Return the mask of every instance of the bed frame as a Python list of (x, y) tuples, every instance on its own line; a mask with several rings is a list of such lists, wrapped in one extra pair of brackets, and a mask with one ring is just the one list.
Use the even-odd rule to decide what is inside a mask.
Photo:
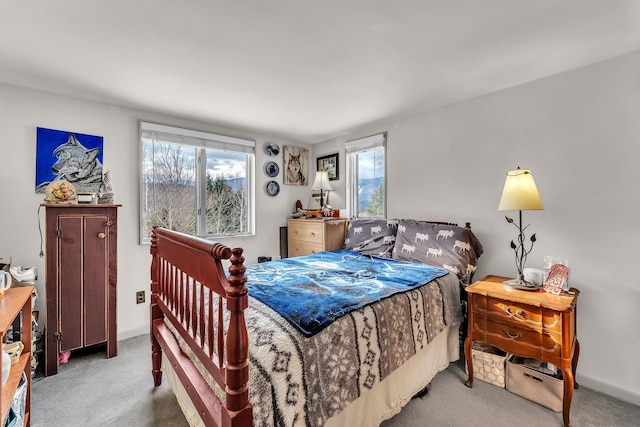
[[(151, 326), (152, 370), (155, 386), (160, 386), (162, 378), (161, 366), (163, 353), (173, 368), (206, 426), (232, 427), (251, 426), (253, 422), (252, 408), (248, 398), (248, 337), (244, 314), (248, 301), (243, 252), (242, 248), (230, 248), (221, 244), (154, 226), (151, 243)], [(192, 361), (182, 352), (179, 342), (168, 326), (167, 321), (196, 356), (204, 369), (213, 377), (223, 393), (216, 394), (205, 380)], [(230, 263), (228, 278), (223, 267), (223, 262)], [(218, 304), (216, 317), (213, 306), (216, 300)], [(450, 222), (434, 222), (438, 224), (458, 225)], [(223, 319), (224, 311), (228, 312), (228, 321)], [(189, 286), (192, 282), (203, 286)], [(205, 305), (206, 298), (213, 304)], [(225, 341), (225, 322), (227, 326)]]
[[(151, 324), (152, 372), (155, 386), (160, 386), (162, 378), (161, 364), (163, 351), (190, 397), (205, 425), (224, 427), (252, 426), (252, 408), (248, 399), (248, 339), (244, 316), (248, 301), (243, 252), (242, 248), (231, 249), (221, 244), (156, 227), (152, 231), (151, 252)], [(219, 399), (192, 362), (182, 351), (174, 335), (165, 322), (169, 322), (197, 357), (205, 370), (210, 373), (224, 393), (224, 399)], [(222, 260), (230, 260), (229, 277), (225, 276)], [(229, 314), (225, 340), (225, 327), (223, 301)], [(218, 317), (214, 315), (213, 304), (216, 300), (218, 305)], [(205, 313), (205, 299), (210, 300), (209, 309)], [(203, 286), (189, 286), (193, 282)]]

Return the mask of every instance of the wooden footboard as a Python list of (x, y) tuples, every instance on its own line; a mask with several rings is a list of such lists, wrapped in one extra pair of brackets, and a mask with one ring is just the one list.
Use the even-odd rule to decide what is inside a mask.
[[(244, 315), (248, 302), (243, 252), (241, 248), (231, 249), (221, 244), (156, 227), (152, 232), (151, 253), (151, 325), (152, 371), (155, 386), (160, 385), (162, 351), (172, 365), (206, 426), (250, 426), (252, 422), (252, 409), (248, 399), (248, 339)], [(176, 338), (165, 322), (169, 322), (172, 328), (189, 347), (202, 365), (218, 385), (224, 398), (220, 399), (207, 383), (193, 363), (182, 351)], [(225, 275), (222, 260), (230, 260), (229, 277)]]

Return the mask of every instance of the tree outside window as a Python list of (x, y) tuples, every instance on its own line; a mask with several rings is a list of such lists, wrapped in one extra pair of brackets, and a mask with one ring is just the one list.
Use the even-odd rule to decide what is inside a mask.
[(385, 217), (386, 211), (385, 166), (385, 134), (380, 134), (349, 142), (345, 145), (347, 157), (347, 198), (349, 205), (349, 212), (354, 217)]
[(164, 134), (160, 132), (142, 132), (141, 140), (142, 150), (141, 217), (141, 237), (143, 242), (149, 240), (153, 226), (158, 226), (202, 237), (221, 237), (251, 234), (253, 228), (251, 176), (253, 165), (253, 155), (243, 148), (239, 151), (228, 150), (229, 144), (225, 144), (225, 150), (215, 148), (215, 143), (173, 134)]

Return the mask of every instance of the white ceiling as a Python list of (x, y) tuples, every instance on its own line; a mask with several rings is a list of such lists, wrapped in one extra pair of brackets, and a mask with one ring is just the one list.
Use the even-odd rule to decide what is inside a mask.
[(2, 1), (0, 9), (0, 82), (204, 121), (311, 143), (342, 135), (379, 121), (387, 121), (538, 79), (640, 49), (640, 0), (207, 0), (108, 0)]

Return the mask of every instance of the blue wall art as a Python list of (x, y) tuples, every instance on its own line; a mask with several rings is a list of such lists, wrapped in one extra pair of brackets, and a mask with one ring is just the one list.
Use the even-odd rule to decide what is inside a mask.
[(44, 193), (45, 189), (50, 182), (57, 178), (63, 178), (72, 183), (78, 192), (93, 192), (97, 193), (102, 182), (103, 174), (102, 160), (103, 156), (103, 137), (50, 129), (37, 127), (36, 164), (36, 193)]

